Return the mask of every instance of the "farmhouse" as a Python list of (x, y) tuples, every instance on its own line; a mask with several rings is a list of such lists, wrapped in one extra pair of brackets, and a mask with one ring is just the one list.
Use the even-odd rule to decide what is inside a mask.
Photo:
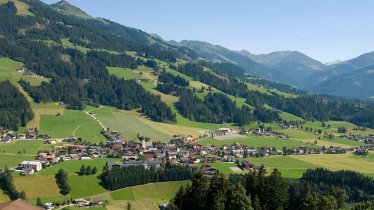
[(25, 169), (29, 168), (33, 168), (36, 171), (40, 171), (42, 168), (42, 163), (38, 161), (24, 161), (22, 162), (21, 163), (21, 167)]
[(23, 174), (26, 175), (31, 175), (35, 173), (35, 170), (32, 168), (25, 168)]
[(241, 166), (240, 166), (242, 170), (251, 170), (249, 171), (258, 170), (262, 167), (261, 166), (257, 166), (249, 162), (249, 161), (244, 160), (242, 161), (241, 162)]
[(36, 129), (28, 129), (30, 130), (26, 131), (26, 138), (29, 139), (36, 139), (37, 135)]
[(0, 143), (11, 143), (13, 139), (11, 136), (8, 135), (6, 136), (1, 139), (0, 138)]

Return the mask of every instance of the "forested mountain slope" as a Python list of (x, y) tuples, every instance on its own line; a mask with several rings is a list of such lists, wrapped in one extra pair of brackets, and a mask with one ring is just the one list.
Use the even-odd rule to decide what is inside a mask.
[[(86, 19), (71, 15), (62, 14), (50, 6), (36, 0), (24, 1), (33, 16), (17, 15), (17, 8), (12, 1), (0, 5), (0, 56), (24, 62), (26, 68), (35, 73), (49, 79), (37, 87), (24, 80), (19, 81), (23, 89), (38, 103), (63, 101), (69, 109), (84, 109), (86, 105), (105, 105), (127, 110), (136, 110), (153, 120), (159, 122), (176, 123), (179, 116), (194, 122), (215, 123), (231, 123), (240, 126), (253, 122), (272, 122), (280, 120), (279, 111), (285, 111), (308, 120), (318, 120), (325, 121), (330, 119), (350, 121), (363, 126), (372, 127), (374, 115), (367, 117), (367, 113), (373, 110), (371, 105), (334, 98), (309, 95), (282, 87), (291, 93), (253, 89), (253, 84), (244, 76), (243, 69), (233, 64), (219, 64), (198, 60), (198, 54), (184, 47), (172, 45), (158, 38), (136, 29), (128, 28), (107, 20), (99, 19)], [(108, 71), (114, 68), (135, 75), (142, 75), (140, 79), (122, 78)], [(254, 66), (250, 65), (246, 68), (256, 70), (258, 63), (254, 62)]]

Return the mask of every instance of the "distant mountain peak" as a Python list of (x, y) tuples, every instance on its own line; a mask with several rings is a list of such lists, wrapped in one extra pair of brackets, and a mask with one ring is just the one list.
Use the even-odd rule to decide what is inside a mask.
[(71, 4), (66, 0), (60, 0), (60, 1), (56, 3), (51, 5), (51, 7), (52, 7), (57, 10), (57, 11), (66, 15), (69, 15), (79, 17), (85, 19), (92, 19), (93, 17), (89, 15), (85, 12), (79, 8)]

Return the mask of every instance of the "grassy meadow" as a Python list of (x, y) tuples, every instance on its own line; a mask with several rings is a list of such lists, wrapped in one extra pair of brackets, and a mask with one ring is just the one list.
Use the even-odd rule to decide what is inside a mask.
[(300, 178), (305, 171), (310, 168), (315, 168), (320, 166), (313, 163), (307, 162), (293, 158), (292, 156), (270, 156), (272, 157), (260, 158), (250, 158), (246, 159), (248, 160), (254, 164), (259, 165), (264, 165), (266, 168), (271, 170), (275, 168), (279, 169), (283, 176), (291, 178)]
[(63, 114), (59, 116), (53, 115), (41, 115), (40, 120), (40, 133), (44, 133), (54, 138), (60, 138), (76, 136), (74, 137), (80, 137), (84, 140), (92, 142), (97, 142), (106, 141), (105, 137), (101, 135), (101, 128), (97, 121), (81, 111), (75, 110), (65, 110)]
[(107, 127), (113, 130), (121, 132), (126, 138), (131, 139), (136, 139), (137, 135), (150, 137), (155, 140), (164, 141), (169, 141), (172, 135), (181, 134), (190, 134), (196, 137), (202, 134), (200, 133), (201, 129), (194, 128), (183, 126), (176, 124), (158, 123), (150, 120), (135, 111), (128, 111), (118, 110), (114, 108), (109, 107), (105, 107), (101, 109), (96, 111), (95, 111), (98, 119)]
[(130, 202), (133, 208), (137, 210), (155, 210), (159, 209), (158, 205), (164, 203), (168, 203), (178, 190), (182, 186), (186, 186), (190, 181), (174, 181), (172, 182), (167, 182), (151, 183), (143, 185), (136, 186), (124, 188), (116, 191), (108, 192), (91, 197), (94, 198), (102, 198), (108, 200), (109, 204), (107, 205), (107, 209), (124, 209), (127, 205), (128, 202)]
[(1, 153), (10, 154), (18, 154), (20, 151), (20, 154), (25, 155), (37, 155), (38, 151), (42, 151), (47, 150), (51, 151), (53, 149), (53, 145), (45, 144), (45, 142), (40, 140), (18, 140), (16, 141), (11, 142), (13, 143), (5, 144), (0, 144), (0, 155)]
[(20, 62), (4, 57), (0, 57), (0, 81), (8, 80), (14, 84), (14, 85), (18, 85), (18, 81), (21, 79), (28, 81), (31, 85), (35, 86), (39, 85), (43, 81), (48, 82), (47, 78), (36, 77), (26, 76), (19, 72), (17, 72), (17, 69), (23, 66), (24, 64)]
[[(264, 165), (268, 170), (268, 172), (275, 168), (279, 169), (283, 176), (290, 178), (300, 178), (307, 169), (313, 168), (317, 168), (321, 167), (326, 168), (330, 170), (351, 170), (371, 176), (374, 176), (374, 156), (372, 153), (366, 156), (358, 156), (351, 153), (345, 154), (328, 154), (302, 155), (280, 156), (274, 156), (259, 158), (247, 158), (247, 160), (254, 164), (259, 165)], [(237, 165), (234, 163), (209, 163), (210, 166), (217, 169), (221, 172), (227, 175), (231, 173), (237, 173), (231, 170), (231, 168)], [(239, 173), (245, 173), (243, 171)]]
[(5, 168), (5, 166), (6, 166), (10, 168), (17, 167), (22, 161), (27, 160), (32, 160), (35, 158), (33, 157), (28, 155), (24, 155), (20, 154), (21, 155), (15, 154), (0, 154), (0, 168)]

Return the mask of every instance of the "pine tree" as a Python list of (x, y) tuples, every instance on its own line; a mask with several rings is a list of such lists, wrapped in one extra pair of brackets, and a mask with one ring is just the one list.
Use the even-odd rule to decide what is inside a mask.
[(283, 209), (287, 206), (288, 200), (288, 186), (286, 180), (281, 175), (281, 174), (278, 169), (274, 169), (270, 175), (267, 179), (268, 184), (267, 182), (266, 188), (267, 187), (265, 195), (266, 195), (265, 201), (265, 205), (267, 209), (275, 210), (278, 209)]
[(79, 175), (84, 176), (86, 173), (86, 169), (85, 165), (82, 165), (80, 169)]
[(97, 167), (93, 167), (92, 172), (92, 174), (96, 174), (97, 172)]
[(227, 196), (226, 199), (227, 199), (225, 209), (245, 210), (252, 210), (251, 201), (250, 197), (247, 196), (244, 188), (241, 184), (237, 183), (230, 187), (226, 195)]
[(86, 169), (85, 175), (91, 175), (92, 174), (92, 170), (91, 166), (87, 166)]

